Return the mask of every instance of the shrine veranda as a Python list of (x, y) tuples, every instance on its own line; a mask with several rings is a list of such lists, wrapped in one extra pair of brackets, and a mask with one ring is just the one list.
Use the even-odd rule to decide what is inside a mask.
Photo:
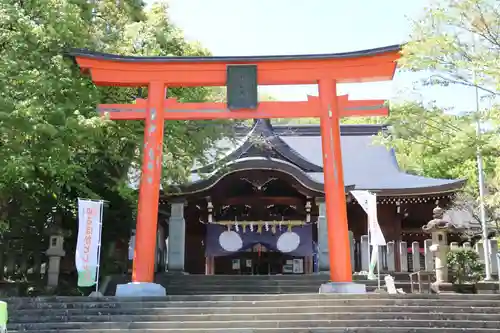
[[(350, 239), (366, 233), (366, 216), (347, 192), (352, 189), (362, 189), (377, 192), (380, 201), (379, 218), (387, 239), (403, 240), (404, 232), (425, 222), (426, 217), (421, 205), (427, 205), (430, 218), (436, 197), (444, 203), (462, 185), (463, 181), (434, 179), (405, 174), (399, 170), (393, 153), (382, 147), (373, 145), (372, 138), (383, 128), (375, 126), (339, 126), (340, 117), (382, 115), (388, 112), (382, 100), (358, 101), (337, 95), (337, 84), (392, 80), (401, 46), (395, 45), (381, 48), (338, 54), (255, 57), (130, 57), (76, 50), (70, 53), (84, 72), (88, 72), (96, 85), (111, 86), (148, 87), (148, 98), (124, 105), (117, 104), (99, 105), (97, 109), (114, 120), (145, 120), (144, 155), (139, 185), (139, 202), (132, 276), (132, 280), (139, 283), (123, 288), (156, 288), (153, 283), (154, 272), (166, 265), (168, 270), (196, 274), (270, 274), (311, 273), (315, 270), (329, 270), (331, 288), (337, 292), (357, 292), (362, 290), (351, 281), (355, 263)], [(213, 164), (193, 169), (189, 182), (179, 187), (176, 196), (165, 194), (160, 187), (164, 121), (186, 119), (257, 119), (252, 127), (238, 130), (242, 137), (223, 162), (224, 168), (215, 169)], [(304, 102), (258, 102), (257, 85), (282, 85), (318, 84), (319, 97), (310, 97)], [(168, 87), (225, 86), (228, 90), (228, 103), (180, 103), (168, 98)], [(319, 117), (321, 126), (302, 126), (285, 129), (271, 125), (270, 118), (294, 118)], [(264, 138), (258, 146), (256, 137)], [(168, 251), (163, 242), (168, 238)], [(419, 205), (417, 214), (411, 212)]]

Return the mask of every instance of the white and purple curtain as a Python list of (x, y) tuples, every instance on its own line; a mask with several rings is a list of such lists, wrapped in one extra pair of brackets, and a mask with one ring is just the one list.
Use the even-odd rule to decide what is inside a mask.
[(292, 227), (290, 232), (287, 226), (282, 226), (281, 230), (277, 229), (274, 234), (271, 230), (267, 231), (263, 229), (261, 233), (250, 231), (247, 227), (245, 233), (240, 225), (239, 231), (233, 230), (228, 230), (227, 227), (215, 224), (208, 224), (207, 227), (205, 248), (206, 256), (224, 256), (229, 255), (246, 250), (257, 244), (261, 244), (270, 250), (277, 251), (294, 256), (309, 256), (313, 255), (312, 225), (308, 225)]

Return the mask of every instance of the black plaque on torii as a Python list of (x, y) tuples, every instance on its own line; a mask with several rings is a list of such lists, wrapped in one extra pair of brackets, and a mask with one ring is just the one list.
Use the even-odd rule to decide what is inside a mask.
[(227, 105), (230, 110), (247, 109), (256, 109), (258, 104), (258, 94), (257, 71), (257, 65), (227, 65), (227, 77), (226, 81), (227, 91)]

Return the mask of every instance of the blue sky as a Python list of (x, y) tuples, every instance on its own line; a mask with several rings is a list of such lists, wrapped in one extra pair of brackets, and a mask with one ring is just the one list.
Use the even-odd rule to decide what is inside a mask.
[[(174, 23), (184, 31), (186, 39), (199, 41), (215, 55), (258, 55), (332, 53), (358, 50), (395, 44), (407, 41), (411, 30), (411, 21), (418, 18), (428, 0), (306, 0), (168, 0), (170, 8), (169, 14)], [(393, 82), (343, 85), (339, 89), (341, 93), (349, 93), (353, 99), (384, 98), (397, 99), (422, 97), (426, 101), (434, 101), (444, 107), (454, 107), (457, 111), (475, 108), (474, 93), (470, 88), (461, 87), (435, 88), (426, 88), (416, 93), (410, 93), (414, 82), (422, 76), (398, 71)], [(318, 94), (315, 86), (264, 87), (263, 90), (282, 100), (304, 100), (307, 94)], [(146, 0), (148, 4), (155, 0)]]

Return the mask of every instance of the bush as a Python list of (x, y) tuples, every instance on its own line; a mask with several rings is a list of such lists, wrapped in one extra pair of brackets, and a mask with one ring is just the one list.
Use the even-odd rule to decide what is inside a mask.
[(480, 261), (480, 257), (475, 250), (460, 248), (451, 250), (447, 253), (448, 268), (451, 272), (452, 283), (457, 284), (476, 283), (484, 277), (484, 264)]

